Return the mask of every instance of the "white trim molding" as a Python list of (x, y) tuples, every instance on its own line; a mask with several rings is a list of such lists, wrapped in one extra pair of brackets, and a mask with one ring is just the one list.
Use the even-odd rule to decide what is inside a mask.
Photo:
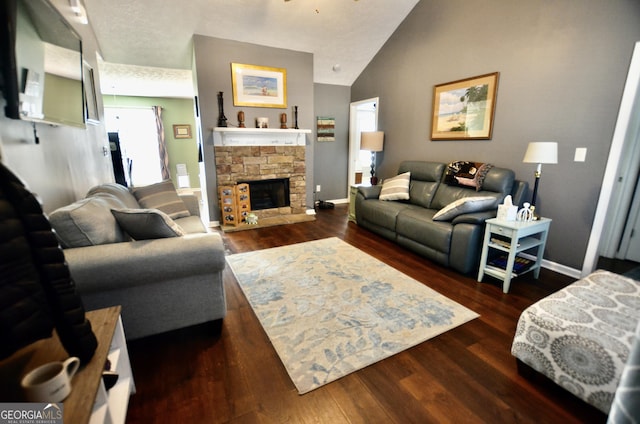
[(213, 131), (214, 146), (306, 146), (306, 135), (311, 134), (311, 130), (297, 129), (232, 128), (222, 127), (215, 127)]

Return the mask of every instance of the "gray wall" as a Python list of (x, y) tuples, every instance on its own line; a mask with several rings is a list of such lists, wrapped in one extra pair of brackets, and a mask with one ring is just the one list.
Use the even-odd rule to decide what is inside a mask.
[[(315, 84), (315, 116), (331, 117), (335, 118), (335, 142), (317, 142), (315, 146), (314, 160), (315, 180), (314, 191), (317, 185), (321, 185), (321, 192), (316, 194), (316, 200), (326, 200), (345, 199), (347, 195), (347, 170), (349, 147), (349, 119), (350, 87), (324, 84)], [(314, 128), (314, 133), (318, 129)]]
[[(212, 129), (217, 126), (218, 110), (217, 93), (223, 91), (224, 111), (229, 126), (237, 126), (237, 112), (241, 110), (245, 111), (245, 123), (246, 127), (255, 126), (255, 117), (268, 117), (271, 127), (279, 127), (279, 114), (287, 113), (289, 127), (294, 126), (293, 106), (298, 105), (298, 125), (300, 129), (312, 129), (314, 125), (314, 115), (313, 58), (312, 54), (210, 37), (194, 35), (195, 72), (197, 81), (197, 91), (199, 99), (205, 169), (210, 220), (218, 222), (220, 213), (218, 204)], [(231, 80), (231, 63), (237, 63), (282, 68), (287, 69), (287, 109), (246, 107), (234, 107)], [(307, 135), (306, 163), (307, 171), (307, 208), (313, 208), (313, 154), (315, 137)]]
[[(640, 37), (640, 2), (625, 0), (541, 0), (519, 1), (487, 0), (480, 3), (466, 0), (428, 0), (419, 3), (352, 86), (352, 101), (379, 96), (379, 128), (385, 131), (385, 149), (377, 169), (382, 178), (393, 175), (402, 159), (415, 159), (441, 161), (468, 160), (488, 162), (515, 170), (517, 177), (532, 182), (535, 165), (521, 163), (529, 141), (557, 141), (559, 145), (559, 165), (543, 165), (538, 204), (540, 214), (553, 219), (545, 258), (572, 268), (581, 268), (604, 172), (617, 114), (634, 44)], [(500, 72), (497, 103), (492, 141), (430, 141), (433, 85), (496, 71)], [(572, 162), (576, 147), (588, 147), (586, 163)]]
[[(63, 126), (52, 126), (48, 124), (35, 124), (41, 144), (34, 144), (33, 123), (7, 119), (4, 115), (4, 100), (0, 100), (0, 157), (7, 166), (25, 180), (31, 190), (38, 194), (42, 202), (46, 213), (84, 196), (89, 188), (97, 184), (114, 180), (107, 136), (103, 123), (96, 125), (87, 125), (86, 129)], [(81, 36), (83, 41), (83, 57), (94, 69), (97, 87), (99, 87), (99, 75), (96, 54), (98, 47), (90, 26), (71, 24)], [(71, 14), (67, 0), (53, 0), (52, 3), (64, 14)], [(100, 96), (98, 96), (98, 107), (101, 117), (103, 108)], [(103, 153), (103, 148), (107, 149), (107, 155)], [(64, 16), (71, 22), (70, 16)]]

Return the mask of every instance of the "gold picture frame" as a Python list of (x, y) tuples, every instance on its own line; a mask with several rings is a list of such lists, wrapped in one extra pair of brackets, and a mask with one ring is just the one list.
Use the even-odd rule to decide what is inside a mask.
[(261, 107), (272, 108), (287, 108), (287, 92), (286, 69), (235, 63), (231, 63), (233, 98), (234, 106)]
[(494, 119), (499, 72), (495, 72), (465, 79), (441, 84), (434, 86), (431, 140), (452, 140), (491, 139)]
[(188, 124), (174, 124), (173, 126), (174, 138), (177, 139), (190, 139), (192, 138), (191, 131), (191, 126)]

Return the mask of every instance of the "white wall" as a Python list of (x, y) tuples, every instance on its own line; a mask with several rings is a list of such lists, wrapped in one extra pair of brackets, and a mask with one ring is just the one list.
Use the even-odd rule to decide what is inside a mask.
[[(95, 125), (87, 125), (86, 129), (63, 126), (54, 126), (46, 124), (35, 124), (40, 143), (34, 144), (33, 123), (9, 119), (4, 116), (4, 100), (1, 100), (0, 133), (0, 144), (2, 148), (2, 162), (23, 179), (32, 191), (38, 194), (42, 202), (46, 213), (84, 196), (89, 188), (100, 183), (114, 180), (107, 136), (103, 123)], [(65, 16), (82, 37), (84, 58), (94, 69), (97, 87), (99, 87), (99, 75), (96, 56), (97, 44), (91, 28), (85, 25), (74, 24), (70, 16)], [(53, 0), (52, 2), (63, 15), (71, 13), (66, 0)], [(98, 106), (101, 117), (103, 108), (101, 99), (98, 95)]]

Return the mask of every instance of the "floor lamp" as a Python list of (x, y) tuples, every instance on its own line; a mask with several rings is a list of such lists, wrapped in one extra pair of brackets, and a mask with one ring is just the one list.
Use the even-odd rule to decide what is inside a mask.
[(383, 150), (384, 132), (380, 131), (375, 131), (371, 132), (361, 132), (360, 149), (362, 150), (371, 151), (371, 176), (370, 181), (373, 186), (377, 185), (378, 179), (375, 174), (376, 156), (376, 152), (384, 151)]
[(531, 206), (535, 207), (539, 183), (541, 172), (542, 164), (557, 164), (557, 142), (529, 142), (523, 161), (525, 163), (537, 163), (537, 168), (535, 174), (535, 178), (534, 189), (531, 202)]

